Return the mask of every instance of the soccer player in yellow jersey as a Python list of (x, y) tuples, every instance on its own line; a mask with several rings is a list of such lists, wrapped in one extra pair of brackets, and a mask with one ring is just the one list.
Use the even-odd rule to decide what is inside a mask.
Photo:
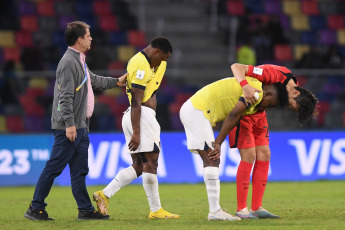
[(133, 161), (133, 164), (129, 167), (120, 171), (104, 190), (93, 193), (94, 199), (100, 212), (104, 213), (108, 213), (108, 201), (119, 190), (142, 174), (143, 176), (143, 186), (147, 196), (150, 208), (149, 219), (179, 218), (179, 215), (170, 213), (164, 210), (161, 206), (158, 188), (157, 171), (160, 148), (160, 126), (156, 120), (155, 113), (157, 104), (156, 91), (159, 87), (166, 70), (167, 62), (173, 50), (169, 40), (164, 37), (157, 37), (145, 48), (130, 59), (127, 68), (128, 75), (127, 80), (127, 90), (130, 106), (124, 114), (122, 121), (122, 125), (126, 140), (127, 145)]
[[(226, 78), (215, 82), (206, 86), (198, 91), (188, 100), (182, 106), (180, 112), (181, 121), (184, 126), (187, 138), (187, 147), (191, 152), (198, 153), (203, 160), (204, 168), (204, 180), (207, 192), (209, 204), (209, 209), (208, 220), (224, 220), (228, 221), (235, 220), (240, 220), (240, 218), (232, 215), (222, 210), (219, 203), (220, 187), (219, 175), (220, 151), (220, 146), (231, 129), (235, 127), (242, 115), (254, 114), (258, 110), (262, 110), (279, 105), (284, 105), (288, 103), (287, 91), (281, 83), (277, 83), (272, 85), (266, 85), (262, 86), (262, 83), (253, 78), (247, 77), (246, 79), (249, 84), (261, 92), (256, 94), (258, 99), (255, 104), (247, 105), (243, 97), (243, 93), (242, 88), (235, 78)], [(212, 127), (214, 127), (220, 121), (223, 121), (220, 132), (215, 140)]]

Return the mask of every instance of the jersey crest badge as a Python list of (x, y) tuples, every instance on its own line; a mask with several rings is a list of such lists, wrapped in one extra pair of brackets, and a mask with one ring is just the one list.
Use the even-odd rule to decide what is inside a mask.
[(144, 78), (145, 72), (144, 70), (137, 70), (136, 78), (142, 80)]
[(262, 68), (254, 67), (253, 72), (255, 74), (262, 75), (263, 71), (263, 69)]

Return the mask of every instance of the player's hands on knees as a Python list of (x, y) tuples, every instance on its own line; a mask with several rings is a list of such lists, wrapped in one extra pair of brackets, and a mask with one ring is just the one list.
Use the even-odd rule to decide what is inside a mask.
[(72, 127), (67, 127), (66, 130), (66, 137), (72, 142), (74, 142), (77, 137), (76, 127), (74, 126), (70, 126)]
[(140, 132), (139, 134), (133, 133), (132, 137), (128, 145), (128, 147), (130, 151), (134, 151), (137, 150), (138, 147), (140, 143)]
[(215, 142), (214, 149), (212, 150), (208, 153), (208, 157), (212, 160), (216, 160), (220, 159), (220, 149), (221, 145), (216, 143)]
[(244, 87), (243, 85), (243, 92), (244, 98), (246, 102), (247, 107), (249, 102), (249, 104), (254, 104), (258, 99), (258, 97), (256, 93), (256, 92), (259, 93), (262, 91), (260, 90), (259, 90), (248, 84), (247, 83)]

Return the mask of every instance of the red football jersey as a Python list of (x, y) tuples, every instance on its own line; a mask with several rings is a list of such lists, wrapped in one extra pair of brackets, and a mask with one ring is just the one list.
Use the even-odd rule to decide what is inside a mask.
[(248, 71), (247, 76), (249, 76), (257, 79), (264, 84), (272, 84), (280, 82), (280, 83), (285, 84), (291, 79), (293, 79), (297, 85), (297, 81), (290, 70), (285, 67), (281, 66), (273, 65), (269, 64), (265, 64), (265, 65), (256, 66), (248, 65)]

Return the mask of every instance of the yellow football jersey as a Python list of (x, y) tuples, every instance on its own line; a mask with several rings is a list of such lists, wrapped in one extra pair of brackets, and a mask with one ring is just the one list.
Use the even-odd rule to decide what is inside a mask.
[(131, 105), (132, 96), (131, 92), (133, 87), (139, 88), (144, 90), (144, 95), (141, 103), (145, 102), (150, 98), (151, 98), (154, 93), (159, 87), (161, 83), (163, 77), (165, 73), (167, 64), (166, 61), (162, 61), (160, 65), (155, 69), (151, 68), (149, 59), (145, 53), (143, 51), (139, 52), (130, 59), (127, 66), (127, 70), (128, 74), (127, 79), (127, 84), (126, 91), (128, 96), (129, 102)]
[[(242, 88), (235, 78), (224, 78), (226, 79), (219, 80), (204, 87), (198, 91), (191, 97), (191, 101), (194, 107), (199, 110), (203, 111), (204, 115), (211, 123), (214, 128), (217, 122), (223, 121), (227, 116), (233, 109), (240, 99), (240, 97), (244, 101)], [(263, 92), (260, 92), (260, 97), (255, 104), (251, 105), (246, 109), (242, 115), (253, 114), (257, 111), (256, 106), (258, 104), (261, 102), (263, 96)], [(256, 79), (250, 77), (246, 77), (246, 79), (250, 85), (262, 91), (262, 83)]]

